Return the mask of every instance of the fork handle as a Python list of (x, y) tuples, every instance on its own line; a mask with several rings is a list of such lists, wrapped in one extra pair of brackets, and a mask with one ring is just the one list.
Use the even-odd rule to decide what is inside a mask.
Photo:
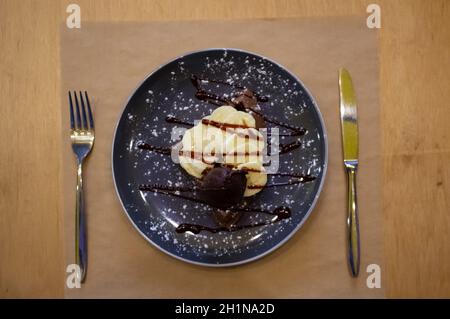
[(357, 166), (347, 166), (348, 190), (348, 212), (347, 221), (348, 243), (348, 260), (351, 273), (352, 277), (357, 277), (359, 273), (360, 263), (360, 245), (359, 232), (358, 209), (357, 203), (356, 182), (356, 174)]
[(80, 268), (80, 282), (83, 283), (85, 279), (86, 275), (87, 265), (87, 254), (86, 221), (86, 217), (85, 213), (83, 183), (82, 172), (82, 168), (83, 162), (78, 160), (77, 167), (77, 175), (76, 198), (76, 212), (75, 216), (76, 220), (75, 233), (75, 255), (76, 263)]

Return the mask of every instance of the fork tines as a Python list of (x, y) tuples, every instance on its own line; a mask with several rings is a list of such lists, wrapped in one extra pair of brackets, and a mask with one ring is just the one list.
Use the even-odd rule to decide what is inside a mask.
[[(70, 112), (70, 119), (71, 129), (88, 130), (94, 130), (94, 123), (90, 103), (87, 91), (84, 91), (84, 95), (80, 90), (78, 95), (76, 91), (73, 91), (73, 99), (72, 94), (69, 90), (68, 94), (69, 98)], [(75, 113), (74, 110), (74, 103), (75, 105)], [(75, 104), (73, 101), (74, 98)]]

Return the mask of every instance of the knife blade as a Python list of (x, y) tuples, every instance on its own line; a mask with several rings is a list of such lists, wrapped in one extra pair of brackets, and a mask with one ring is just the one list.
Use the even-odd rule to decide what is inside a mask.
[(347, 173), (347, 192), (348, 200), (347, 229), (348, 261), (351, 274), (353, 277), (357, 277), (359, 273), (360, 263), (360, 245), (356, 183), (356, 175), (358, 164), (358, 134), (357, 107), (353, 84), (350, 74), (345, 68), (340, 68), (339, 73), (340, 103), (341, 126), (344, 166)]

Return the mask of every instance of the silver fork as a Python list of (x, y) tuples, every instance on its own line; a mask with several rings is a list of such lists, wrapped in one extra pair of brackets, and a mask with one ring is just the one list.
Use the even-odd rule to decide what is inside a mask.
[(77, 175), (76, 198), (76, 204), (75, 249), (75, 256), (76, 264), (81, 268), (78, 274), (81, 284), (85, 280), (87, 268), (87, 246), (86, 219), (84, 201), (82, 170), (84, 161), (93, 148), (94, 142), (94, 122), (88, 95), (85, 90), (83, 99), (83, 93), (79, 90), (79, 100), (76, 91), (73, 92), (73, 99), (69, 90), (70, 120), (71, 129), (70, 134), (72, 148), (77, 160)]

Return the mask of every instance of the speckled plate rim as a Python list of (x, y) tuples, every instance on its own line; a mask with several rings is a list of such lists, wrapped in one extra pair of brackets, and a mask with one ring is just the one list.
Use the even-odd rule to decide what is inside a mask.
[[(309, 217), (314, 209), (322, 191), (327, 173), (328, 163), (328, 142), (327, 133), (322, 114), (314, 97), (309, 90), (299, 78), (285, 67), (279, 63), (260, 54), (241, 49), (233, 48), (208, 48), (206, 49), (190, 51), (182, 55), (180, 55), (162, 64), (146, 76), (135, 88), (127, 99), (117, 120), (112, 141), (111, 163), (112, 175), (117, 198), (118, 197), (124, 213), (137, 231), (144, 239), (159, 250), (172, 257), (181, 261), (196, 265), (216, 268), (227, 267), (231, 267), (246, 264), (257, 260), (271, 253), (279, 248), (295, 235)], [(142, 232), (133, 220), (127, 210), (120, 196), (116, 180), (114, 165), (114, 146), (119, 125), (127, 106), (138, 89), (151, 77), (159, 70), (169, 64), (188, 55), (192, 55), (210, 51), (218, 51), (216, 50), (231, 51), (235, 51), (255, 56), (270, 62), (282, 69), (296, 80), (302, 87), (308, 95), (313, 105), (318, 116), (323, 133), (324, 151), (324, 161), (322, 177), (316, 194), (312, 203), (304, 217), (292, 231), (282, 240), (277, 244), (268, 250), (257, 255), (237, 262), (217, 264), (218, 263), (209, 263), (194, 261), (177, 255), (163, 248), (149, 238), (146, 234)]]

